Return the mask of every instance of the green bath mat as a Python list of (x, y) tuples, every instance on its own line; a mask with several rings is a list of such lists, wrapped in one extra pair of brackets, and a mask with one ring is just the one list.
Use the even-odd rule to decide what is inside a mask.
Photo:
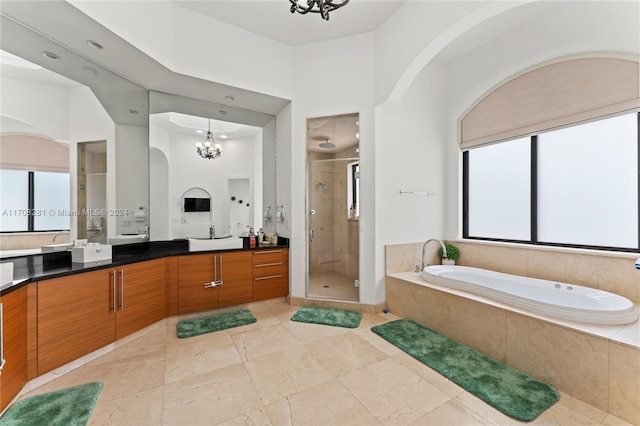
[(300, 322), (311, 323), (351, 328), (357, 328), (359, 325), (362, 317), (362, 313), (335, 309), (312, 307), (302, 307), (292, 316), (291, 320)]
[(177, 338), (187, 338), (218, 331), (250, 324), (255, 323), (257, 320), (249, 310), (237, 310), (193, 319), (183, 320), (177, 323)]
[(505, 414), (520, 421), (531, 421), (559, 400), (559, 394), (554, 388), (530, 376), (410, 320), (401, 319), (372, 327), (372, 331), (465, 389)]
[(41, 394), (18, 401), (9, 408), (0, 419), (0, 425), (7, 426), (18, 426), (22, 425), (29, 426), (36, 425), (59, 426), (66, 426), (87, 425), (103, 385), (101, 382), (93, 382), (57, 391)]

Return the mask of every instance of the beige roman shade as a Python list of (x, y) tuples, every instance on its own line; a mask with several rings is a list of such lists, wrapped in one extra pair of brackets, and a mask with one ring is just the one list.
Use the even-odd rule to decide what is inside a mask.
[(4, 135), (0, 137), (0, 168), (18, 170), (50, 171), (51, 172), (69, 172), (69, 149), (68, 145), (59, 143), (55, 141), (35, 136), (23, 135)]
[(487, 95), (468, 111), (460, 123), (460, 146), (463, 150), (478, 146), (523, 136), (582, 121), (635, 109), (640, 107), (640, 82), (639, 65), (637, 61), (613, 58), (588, 58), (568, 60), (540, 67), (519, 76), (505, 83)]

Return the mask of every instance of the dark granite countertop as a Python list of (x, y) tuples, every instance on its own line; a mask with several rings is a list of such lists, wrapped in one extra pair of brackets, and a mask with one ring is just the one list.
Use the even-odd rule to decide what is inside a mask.
[(31, 282), (61, 277), (96, 270), (120, 266), (150, 260), (180, 255), (194, 255), (207, 253), (280, 248), (288, 248), (289, 244), (288, 239), (279, 237), (277, 246), (265, 247), (245, 248), (190, 252), (187, 239), (167, 241), (148, 242), (113, 246), (112, 259), (107, 261), (84, 263), (71, 263), (71, 251), (40, 254), (2, 259), (0, 263), (14, 262), (14, 282), (0, 286), (0, 296), (4, 295)]

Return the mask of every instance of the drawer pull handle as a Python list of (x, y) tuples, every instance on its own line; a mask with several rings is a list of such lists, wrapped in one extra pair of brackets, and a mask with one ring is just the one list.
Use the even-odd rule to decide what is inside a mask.
[(263, 264), (259, 264), (253, 265), (257, 268), (260, 267), (264, 267), (275, 266), (282, 265), (282, 262), (279, 262), (275, 263)]
[(282, 253), (282, 250), (269, 250), (265, 251), (255, 251), (254, 253), (255, 255), (268, 254), (278, 253)]
[(260, 280), (264, 280), (276, 278), (280, 278), (283, 276), (281, 275), (272, 275), (274, 276), (261, 277), (255, 278), (256, 281)]

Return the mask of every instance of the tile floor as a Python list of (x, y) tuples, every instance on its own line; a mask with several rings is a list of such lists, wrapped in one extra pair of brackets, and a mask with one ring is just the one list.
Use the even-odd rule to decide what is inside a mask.
[[(289, 318), (298, 308), (279, 300), (247, 305), (258, 319), (256, 324), (186, 339), (177, 339), (174, 327), (178, 320), (203, 314), (170, 318), (151, 331), (103, 356), (28, 393), (24, 397), (92, 381), (102, 381), (104, 386), (90, 421), (90, 425), (299, 425), (314, 424), (337, 425), (508, 425), (521, 423), (505, 416), (370, 331), (371, 326), (398, 318), (390, 314), (364, 314), (360, 328), (350, 329), (293, 322)], [(562, 399), (532, 423), (536, 425), (627, 425), (623, 421), (562, 393)]]
[(326, 273), (309, 274), (309, 286), (308, 293), (309, 297), (328, 298), (339, 300), (359, 301), (359, 288), (355, 287), (354, 280), (338, 273), (334, 272), (328, 272)]

